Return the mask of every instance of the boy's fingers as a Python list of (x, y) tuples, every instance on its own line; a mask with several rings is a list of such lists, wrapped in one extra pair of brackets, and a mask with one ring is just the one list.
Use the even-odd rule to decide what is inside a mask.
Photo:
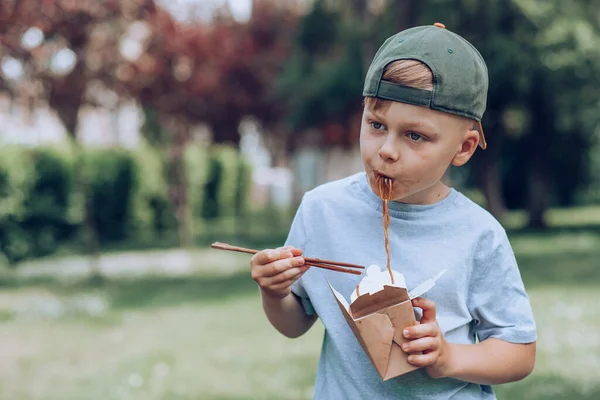
[(265, 265), (281, 259), (294, 257), (293, 256), (290, 250), (276, 249), (266, 249), (259, 252), (252, 257), (251, 262), (258, 265)]
[(423, 323), (416, 325), (403, 329), (403, 336), (407, 339), (417, 339), (432, 336), (430, 337), (436, 336), (438, 328), (435, 324), (426, 323), (426, 324)]
[(263, 266), (261, 271), (261, 275), (265, 277), (273, 277), (286, 271), (292, 268), (299, 267), (304, 265), (304, 259), (301, 257), (296, 257), (292, 258), (287, 258), (278, 260)]
[(420, 322), (423, 324), (429, 322), (436, 321), (436, 304), (432, 300), (420, 297), (418, 297), (412, 301), (413, 306), (416, 307), (421, 308), (423, 312)]
[(291, 251), (294, 256), (298, 256), (302, 255), (303, 252), (302, 249), (296, 248), (292, 248)]
[(290, 286), (300, 278), (307, 271), (309, 267), (302, 267), (298, 268), (293, 268), (271, 278), (269, 286), (276, 289), (283, 288)]
[(306, 272), (307, 271), (301, 271), (301, 272), (292, 277), (292, 278), (282, 282), (275, 284), (269, 286), (269, 289), (273, 291), (283, 291), (288, 288)]
[(275, 250), (287, 250), (289, 251), (293, 249), (294, 247), (295, 246), (288, 245), (286, 246), (279, 247)]
[(423, 352), (429, 350), (433, 350), (437, 349), (437, 341), (432, 337), (424, 337), (422, 338), (403, 343), (402, 346), (402, 350), (408, 353), (412, 353)]
[(306, 271), (310, 267), (306, 266), (300, 266), (302, 267), (291, 268), (271, 277), (271, 284), (274, 285), (290, 280), (294, 280)]
[(281, 247), (276, 250), (285, 250), (290, 251), (293, 255), (294, 256), (299, 256), (302, 254), (302, 250), (291, 245), (286, 246), (282, 247)]
[(431, 352), (433, 353), (414, 355), (409, 355), (408, 357), (408, 361), (409, 363), (418, 367), (426, 367), (430, 365), (434, 364), (438, 357), (438, 356), (435, 352)]

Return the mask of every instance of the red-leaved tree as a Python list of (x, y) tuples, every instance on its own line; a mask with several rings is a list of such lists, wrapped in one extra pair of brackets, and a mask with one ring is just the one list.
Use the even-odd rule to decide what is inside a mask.
[(156, 8), (148, 17), (149, 32), (144, 43), (145, 51), (138, 59), (120, 66), (116, 74), (121, 92), (137, 99), (147, 112), (153, 113), (157, 118), (159, 131), (167, 133), (159, 138), (158, 142), (166, 148), (172, 201), (176, 209), (181, 244), (192, 244), (193, 229), (188, 200), (183, 159), (183, 152), (191, 136), (191, 129), (195, 124), (202, 123), (210, 126), (214, 143), (226, 143), (238, 146), (240, 138), (238, 127), (244, 116), (254, 116), (267, 127), (280, 120), (281, 106), (272, 94), (273, 84), (289, 52), (290, 36), (294, 33), (296, 14), (290, 9), (281, 7), (270, 1), (256, 1), (249, 21), (241, 24), (225, 14), (219, 16), (209, 25), (197, 23), (182, 23), (174, 20), (166, 11)]
[[(29, 104), (47, 103), (55, 110), (72, 139), (76, 139), (79, 111), (85, 105), (111, 106), (106, 99), (130, 98), (136, 100), (155, 123), (156, 142), (163, 150), (168, 168), (171, 201), (176, 211), (181, 245), (190, 245), (193, 240), (193, 228), (188, 201), (183, 154), (194, 124), (203, 123), (211, 128), (214, 142), (239, 145), (238, 127), (243, 117), (253, 115), (266, 126), (273, 126), (279, 121), (282, 110), (281, 105), (272, 95), (273, 84), (289, 52), (290, 37), (295, 33), (296, 11), (267, 0), (255, 0), (250, 21), (240, 23), (225, 13), (218, 16), (209, 24), (192, 21), (183, 23), (175, 20), (172, 15), (149, 0), (25, 0), (2, 2), (0, 10), (0, 57), (9, 56), (19, 61), (23, 68), (22, 77), (11, 82), (3, 79), (0, 83), (10, 89), (13, 94), (28, 99)], [(86, 222), (91, 252), (96, 248), (93, 222), (88, 217)], [(59, 70), (52, 66), (58, 54), (73, 62)], [(42, 37), (24, 45), (26, 35)], [(115, 96), (101, 96), (112, 92)]]

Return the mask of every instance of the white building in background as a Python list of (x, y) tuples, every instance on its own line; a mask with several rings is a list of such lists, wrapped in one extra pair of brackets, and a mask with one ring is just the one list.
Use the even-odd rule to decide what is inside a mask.
[(0, 142), (7, 143), (16, 143), (31, 146), (39, 145), (56, 142), (64, 139), (64, 128), (53, 113), (48, 108), (44, 107), (37, 108), (34, 112), (30, 113), (26, 107), (15, 103), (6, 95), (0, 93)]
[[(225, 8), (231, 13), (232, 17), (239, 21), (245, 21), (249, 19), (251, 15), (253, 6), (253, 0), (158, 0), (159, 5), (166, 9), (177, 19), (183, 21), (192, 19), (195, 20), (210, 21), (216, 12)], [(301, 12), (306, 12), (315, 0), (270, 0), (274, 3), (283, 5), (289, 8), (293, 8)]]
[[(0, 94), (0, 142), (36, 146), (59, 142), (67, 139), (64, 127), (54, 111), (46, 106), (38, 106), (31, 113), (26, 106), (12, 101), (5, 95)], [(82, 143), (89, 145), (135, 147), (139, 140), (139, 131), (144, 118), (136, 104), (132, 102), (128, 102), (121, 105), (117, 111), (113, 111), (99, 108), (85, 107), (81, 110), (78, 135)]]

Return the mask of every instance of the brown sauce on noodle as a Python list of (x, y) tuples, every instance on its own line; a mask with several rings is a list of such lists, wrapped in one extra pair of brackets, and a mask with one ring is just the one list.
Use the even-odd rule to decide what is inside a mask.
[[(392, 180), (381, 176), (377, 175), (376, 181), (378, 188), (378, 194), (382, 201), (382, 214), (385, 245), (385, 249), (387, 257), (387, 262), (386, 267), (389, 273), (392, 285), (394, 283), (394, 278), (391, 267), (391, 258), (389, 244), (389, 228), (390, 218), (389, 214), (388, 201), (391, 200), (392, 194)], [(357, 296), (359, 296), (359, 287), (357, 284), (356, 291)]]
[(386, 267), (390, 275), (391, 283), (394, 284), (394, 279), (391, 267), (391, 260), (389, 244), (389, 229), (390, 217), (389, 213), (388, 202), (392, 196), (392, 181), (388, 178), (383, 178), (378, 176), (377, 183), (378, 183), (379, 195), (382, 199), (382, 204), (383, 208), (382, 213), (385, 244), (385, 248), (387, 257), (387, 262)]

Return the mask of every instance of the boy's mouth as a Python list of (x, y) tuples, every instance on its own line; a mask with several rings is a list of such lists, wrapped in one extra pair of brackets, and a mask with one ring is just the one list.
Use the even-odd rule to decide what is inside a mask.
[(375, 184), (377, 188), (377, 193), (379, 197), (385, 200), (390, 200), (392, 196), (393, 186), (393, 178), (381, 173), (375, 171)]
[(374, 171), (376, 181), (382, 179), (389, 182), (394, 180), (393, 178), (377, 171)]

